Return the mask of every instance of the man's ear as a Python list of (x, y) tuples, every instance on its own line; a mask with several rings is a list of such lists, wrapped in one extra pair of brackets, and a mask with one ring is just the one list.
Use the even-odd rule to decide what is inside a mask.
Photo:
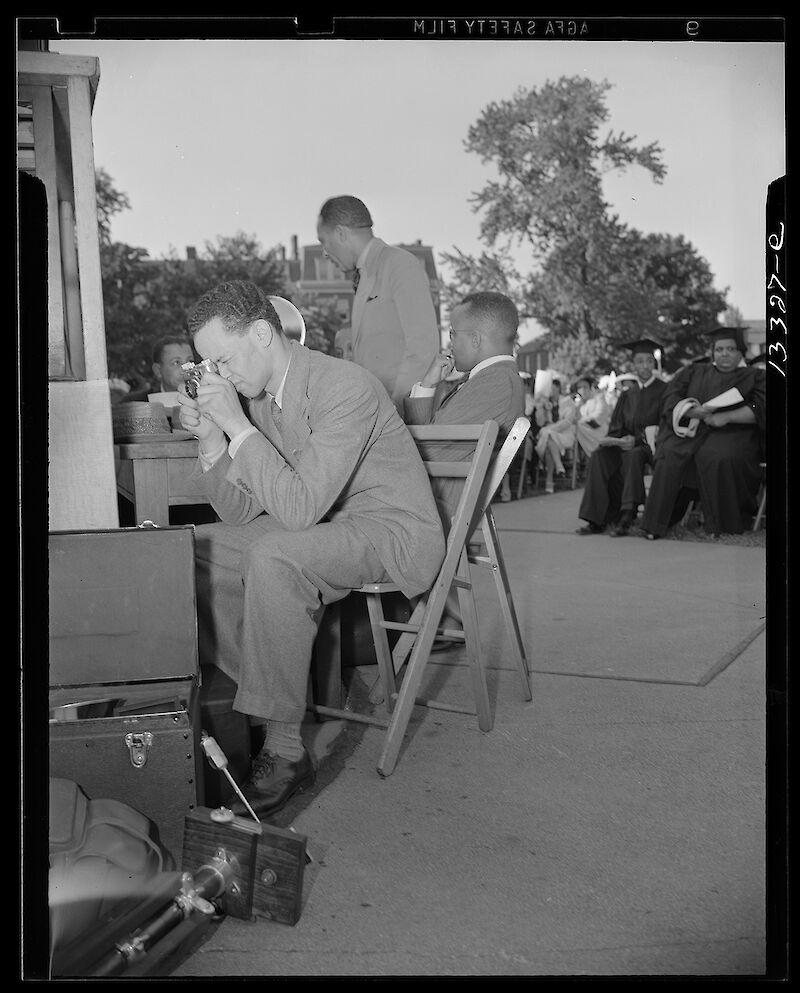
[(270, 322), (265, 319), (257, 319), (251, 327), (262, 347), (269, 347), (272, 341), (274, 334), (274, 330)]
[(154, 362), (151, 366), (154, 377), (158, 383), (162, 382), (162, 372), (159, 363)]

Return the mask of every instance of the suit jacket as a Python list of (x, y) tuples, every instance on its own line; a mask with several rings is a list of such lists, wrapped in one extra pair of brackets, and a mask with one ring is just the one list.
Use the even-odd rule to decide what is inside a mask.
[[(466, 380), (453, 392), (454, 383), (446, 381), (439, 383), (432, 397), (405, 398), (405, 421), (410, 424), (480, 424), (487, 420), (495, 420), (499, 426), (497, 447), (501, 446), (514, 421), (524, 413), (525, 389), (515, 359), (509, 355), (508, 360), (493, 363)], [(421, 448), (425, 457), (442, 461), (460, 461), (470, 458), (474, 447), (474, 443), (454, 442), (428, 443)], [(433, 478), (431, 481), (438, 500), (444, 504), (449, 518), (454, 513), (464, 481)]]
[(353, 305), (352, 322), (353, 361), (373, 373), (383, 384), (399, 411), (403, 410), (403, 400), (414, 383), (420, 381), (440, 349), (440, 336), (427, 275), (418, 260), (408, 251), (388, 245), (376, 237), (369, 246)]
[(280, 428), (273, 417), (269, 396), (250, 401), (248, 415), (259, 430), (244, 439), (232, 460), (227, 452), (205, 473), (199, 463), (194, 472), (223, 522), (242, 525), (266, 511), (288, 530), (306, 529), (325, 521), (348, 519), (371, 543), (390, 576), (407, 597), (419, 594), (430, 587), (444, 556), (444, 538), (429, 480), (416, 446), (388, 396), (372, 374), (348, 361), (337, 359), (294, 342), (284, 389)]

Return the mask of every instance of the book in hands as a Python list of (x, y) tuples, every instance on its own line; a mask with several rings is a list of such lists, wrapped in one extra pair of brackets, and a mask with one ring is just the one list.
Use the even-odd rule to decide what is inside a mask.
[(702, 407), (708, 411), (716, 411), (737, 406), (744, 403), (744, 398), (738, 388), (734, 387), (719, 395), (703, 402)]

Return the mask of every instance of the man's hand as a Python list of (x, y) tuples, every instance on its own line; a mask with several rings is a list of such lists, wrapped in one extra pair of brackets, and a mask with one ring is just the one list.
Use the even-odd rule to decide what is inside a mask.
[(684, 417), (705, 421), (712, 412), (704, 406), (696, 404), (684, 411)]
[(728, 422), (728, 418), (726, 414), (721, 412), (707, 412), (705, 419), (705, 423), (708, 427), (715, 428), (724, 427)]
[(197, 388), (197, 400), (201, 414), (225, 433), (229, 439), (251, 425), (243, 411), (237, 392), (230, 382), (214, 372), (205, 372)]
[(439, 353), (434, 359), (421, 381), (420, 385), (427, 388), (432, 388), (436, 386), (452, 372), (454, 368), (454, 359), (450, 354), (444, 353)]
[(632, 435), (626, 435), (619, 438), (619, 448), (624, 451), (628, 451), (633, 449), (635, 444), (635, 437)]
[(208, 451), (217, 447), (224, 442), (224, 433), (209, 418), (202, 415), (197, 401), (189, 397), (185, 391), (185, 386), (181, 385), (178, 390), (178, 418), (180, 427), (192, 433), (199, 439), (204, 450)]

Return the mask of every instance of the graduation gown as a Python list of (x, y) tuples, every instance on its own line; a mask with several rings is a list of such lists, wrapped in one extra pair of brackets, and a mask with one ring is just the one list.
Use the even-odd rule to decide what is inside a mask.
[[(683, 486), (699, 490), (706, 532), (739, 534), (746, 530), (757, 508), (757, 494), (761, 478), (760, 462), (766, 418), (765, 370), (754, 367), (741, 366), (728, 372), (721, 372), (713, 363), (692, 364), (679, 372), (669, 384), (664, 399), (662, 418), (657, 438), (653, 477), (642, 521), (642, 528), (661, 537), (670, 525), (678, 495)], [(680, 400), (690, 397), (697, 399), (701, 404), (734, 387), (740, 391), (746, 404), (755, 412), (754, 424), (729, 424), (721, 428), (713, 428), (700, 421), (695, 437), (680, 438), (674, 432), (672, 424), (673, 409)]]
[(655, 378), (647, 387), (627, 390), (619, 398), (612, 414), (607, 435), (611, 438), (632, 435), (635, 440), (633, 449), (625, 451), (615, 447), (598, 447), (591, 456), (587, 469), (587, 475), (578, 517), (601, 527), (617, 521), (622, 510), (635, 511), (646, 498), (643, 479), (645, 467), (652, 463), (652, 453), (645, 437), (645, 427), (657, 425), (660, 419), (661, 405), (667, 387), (663, 380)]

